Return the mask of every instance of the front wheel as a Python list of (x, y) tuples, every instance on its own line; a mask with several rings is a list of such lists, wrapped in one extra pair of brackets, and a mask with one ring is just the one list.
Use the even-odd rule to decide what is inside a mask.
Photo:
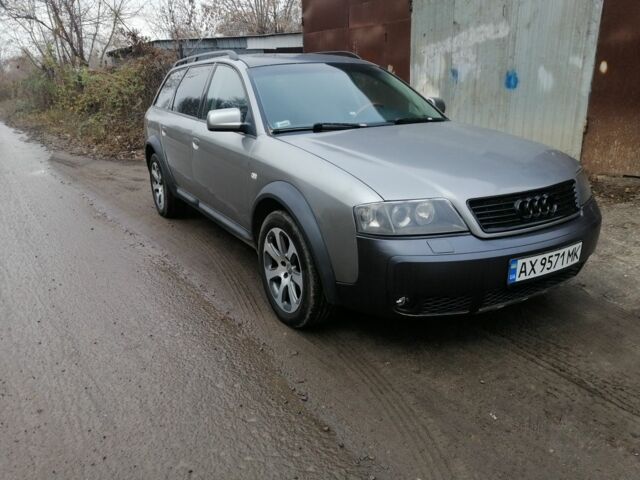
[(319, 276), (310, 251), (302, 234), (294, 220), (285, 211), (275, 211), (268, 215), (264, 221), (260, 230), (258, 251), (261, 276), (268, 299), (277, 316), (283, 323), (295, 328), (305, 328), (325, 322), (330, 316), (332, 308), (325, 298)]

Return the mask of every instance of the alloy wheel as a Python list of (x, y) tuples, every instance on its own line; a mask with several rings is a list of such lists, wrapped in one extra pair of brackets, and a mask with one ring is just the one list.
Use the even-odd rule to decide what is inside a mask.
[(151, 180), (153, 193), (157, 208), (161, 211), (164, 207), (165, 197), (165, 188), (164, 184), (161, 170), (159, 165), (157, 162), (153, 162), (151, 168)]
[(266, 235), (263, 247), (264, 272), (270, 292), (279, 308), (288, 313), (294, 313), (300, 306), (302, 299), (304, 285), (300, 258), (297, 250), (291, 238), (282, 228), (273, 227)]

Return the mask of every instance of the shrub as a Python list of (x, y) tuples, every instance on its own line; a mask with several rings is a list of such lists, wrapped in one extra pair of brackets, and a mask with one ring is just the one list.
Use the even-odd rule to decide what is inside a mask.
[(58, 67), (50, 73), (36, 71), (20, 83), (17, 94), (19, 111), (37, 114), (37, 118), (57, 131), (64, 131), (82, 142), (102, 146), (109, 152), (138, 149), (142, 147), (144, 115), (166, 73), (175, 59), (171, 54), (149, 48), (144, 54), (125, 63), (120, 67), (94, 71), (86, 68)]
[(27, 77), (12, 85), (13, 95), (17, 100), (21, 111), (31, 112), (34, 111), (43, 111), (51, 107), (55, 101), (56, 93), (55, 85), (52, 75), (47, 74), (40, 70), (33, 70)]

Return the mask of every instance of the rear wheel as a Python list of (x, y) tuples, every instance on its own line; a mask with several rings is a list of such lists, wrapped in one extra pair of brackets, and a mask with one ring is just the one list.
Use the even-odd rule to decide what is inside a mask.
[(325, 298), (319, 276), (305, 239), (294, 220), (285, 211), (275, 211), (268, 215), (262, 225), (259, 238), (259, 264), (264, 287), (271, 306), (280, 320), (289, 326), (296, 328), (305, 328), (325, 322), (330, 316), (332, 308)]
[(155, 207), (160, 215), (167, 218), (174, 218), (178, 216), (183, 212), (184, 204), (181, 200), (175, 197), (168, 186), (166, 180), (166, 176), (158, 157), (155, 153), (151, 156), (149, 164), (150, 180)]

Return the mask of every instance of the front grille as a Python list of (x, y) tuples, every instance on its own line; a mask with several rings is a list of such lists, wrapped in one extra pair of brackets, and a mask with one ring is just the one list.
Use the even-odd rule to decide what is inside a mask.
[(419, 315), (443, 315), (461, 313), (467, 313), (470, 311), (472, 302), (472, 297), (468, 296), (441, 296), (439, 297), (429, 297), (422, 299), (417, 308), (413, 313)]
[[(576, 181), (572, 180), (544, 188), (518, 193), (468, 200), (468, 205), (483, 231), (490, 233), (504, 232), (546, 224), (573, 215), (579, 211), (575, 185)], [(541, 212), (535, 209), (528, 212), (530, 216), (528, 218), (516, 209), (517, 202), (531, 201), (545, 197), (550, 205), (556, 205), (557, 209)]]
[(555, 287), (569, 279), (577, 275), (582, 267), (582, 263), (571, 267), (545, 277), (528, 282), (521, 285), (516, 285), (505, 288), (497, 289), (486, 293), (483, 299), (480, 310), (489, 309), (501, 305), (520, 301), (544, 292), (549, 289)]

